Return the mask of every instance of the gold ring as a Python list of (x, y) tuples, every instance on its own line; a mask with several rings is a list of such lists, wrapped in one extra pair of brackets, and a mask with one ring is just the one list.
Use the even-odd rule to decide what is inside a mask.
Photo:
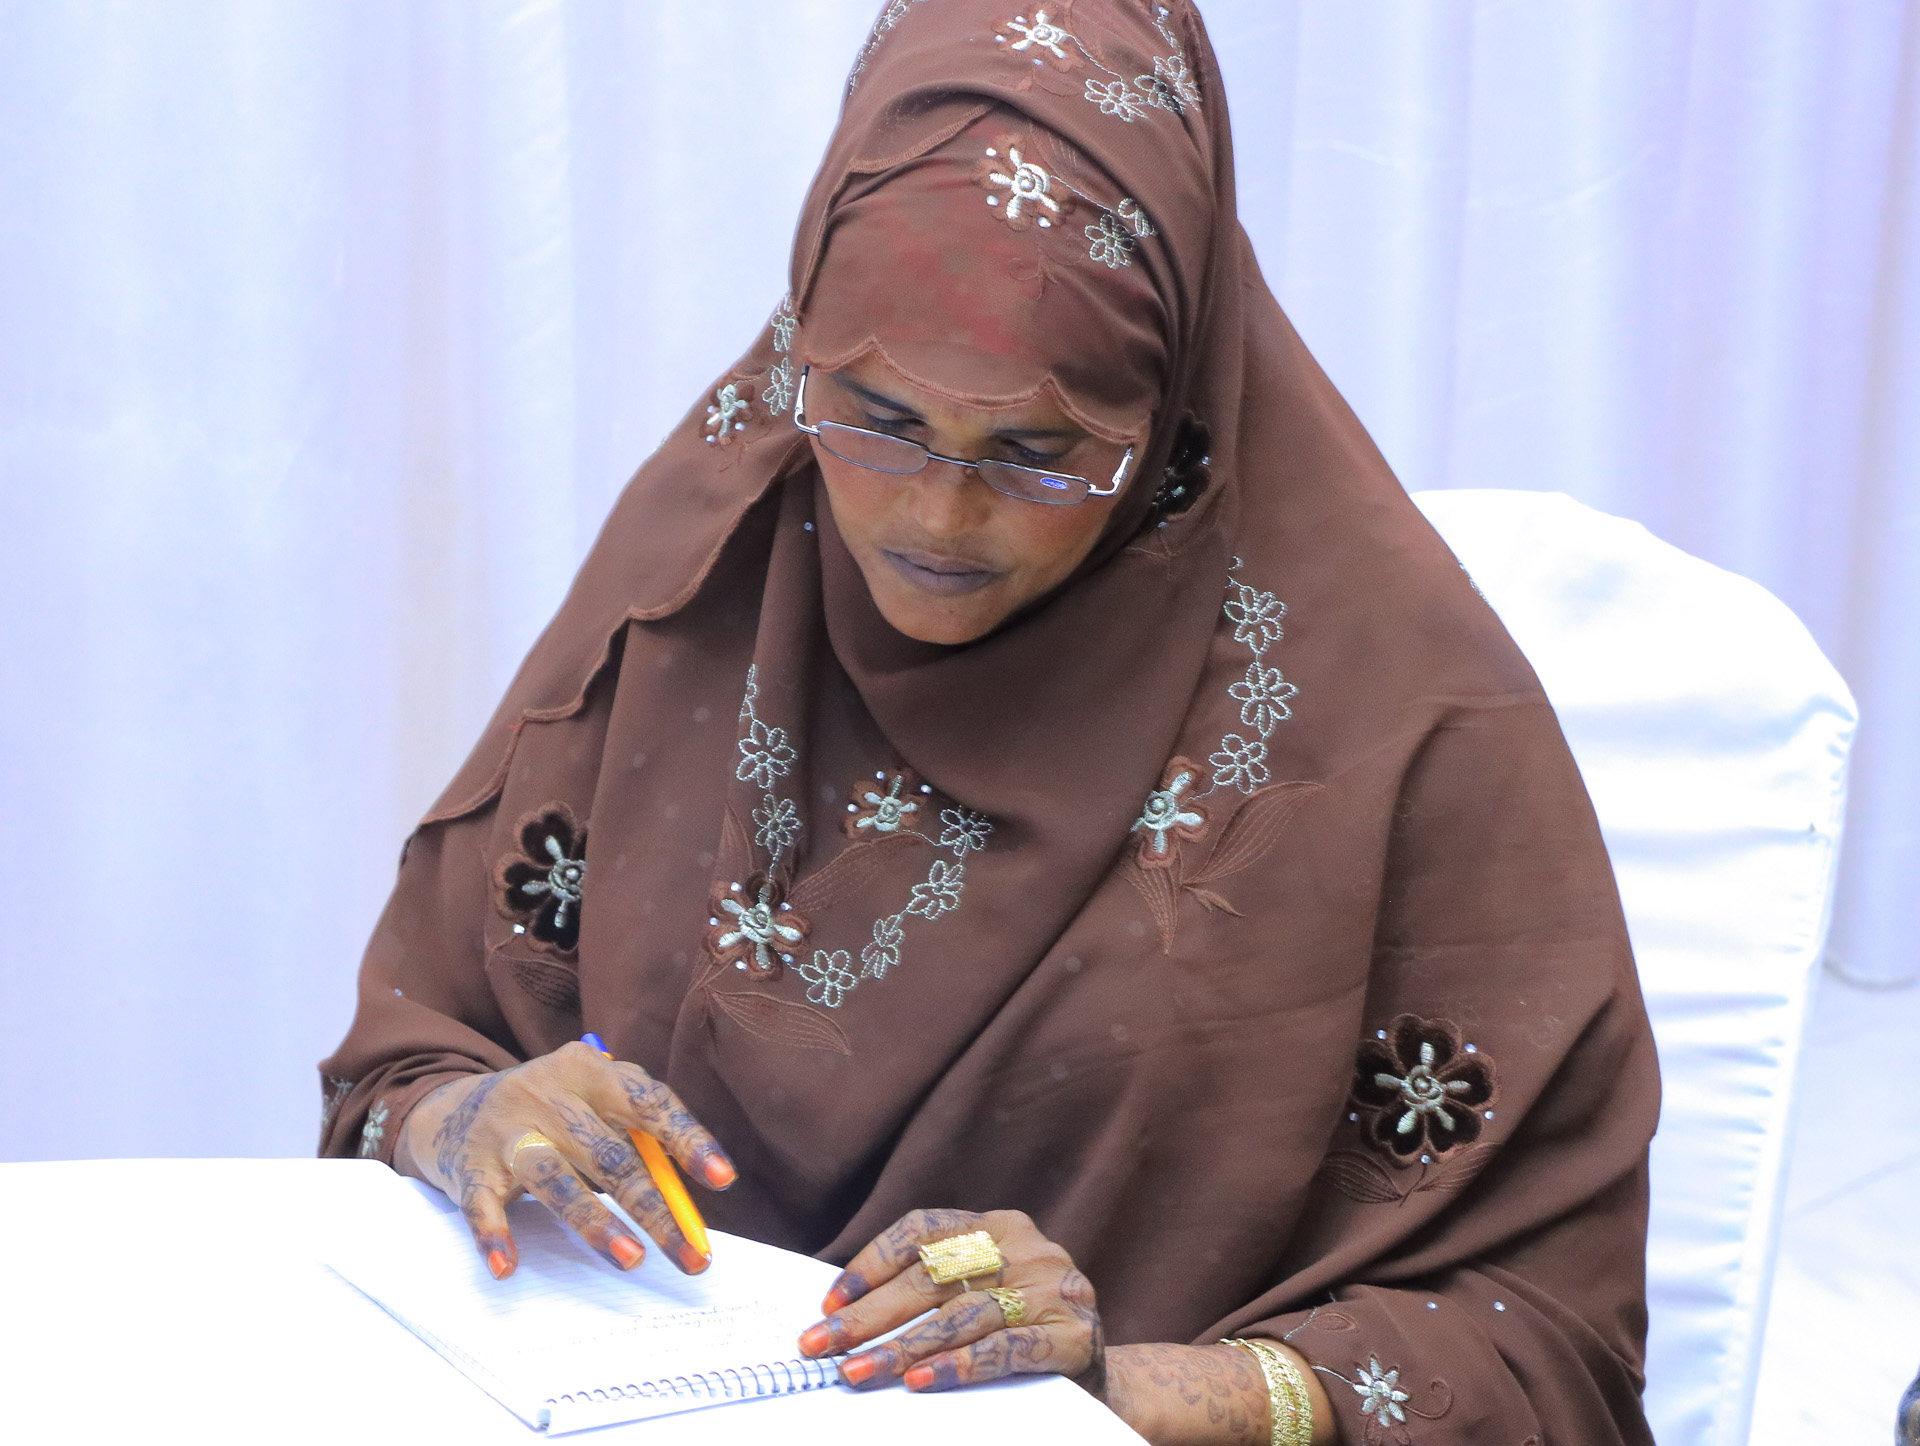
[(991, 1287), (984, 1292), (994, 1299), (1003, 1314), (1005, 1327), (1011, 1329), (1019, 1326), (1026, 1320), (1026, 1309), (1023, 1295), (1016, 1287)]
[(1002, 1270), (1006, 1262), (991, 1236), (985, 1229), (919, 1246), (919, 1257), (935, 1284), (947, 1284)]
[(536, 1131), (529, 1131), (520, 1137), (509, 1152), (509, 1164), (510, 1170), (519, 1152), (529, 1147), (542, 1146), (558, 1149), (548, 1137)]

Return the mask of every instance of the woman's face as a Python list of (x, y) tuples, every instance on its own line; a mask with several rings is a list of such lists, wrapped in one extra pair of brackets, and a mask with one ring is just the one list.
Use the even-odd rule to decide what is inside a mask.
[[(814, 451), (826, 485), (835, 525), (860, 568), (880, 613), (897, 631), (922, 642), (953, 645), (978, 639), (1067, 579), (1092, 550), (1117, 499), (1091, 497), (1071, 506), (1050, 506), (1004, 495), (988, 487), (972, 469), (931, 460), (922, 472), (901, 476), (875, 472), (834, 456), (815, 439)], [(1077, 474), (1103, 485), (1117, 469), (1126, 447), (1095, 437), (1068, 417), (1049, 396), (995, 410), (961, 405), (906, 381), (877, 358), (867, 357), (832, 373), (812, 373), (807, 391), (808, 422), (827, 420), (904, 437), (939, 455), (970, 459), (986, 458)]]

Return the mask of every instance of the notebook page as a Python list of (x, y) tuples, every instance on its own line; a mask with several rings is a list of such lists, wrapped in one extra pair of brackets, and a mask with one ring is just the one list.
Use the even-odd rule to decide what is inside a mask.
[(671, 1376), (794, 1359), (798, 1332), (818, 1317), (820, 1300), (838, 1272), (827, 1264), (720, 1232), (711, 1232), (715, 1263), (701, 1276), (683, 1276), (654, 1248), (636, 1271), (620, 1273), (597, 1256), (532, 1200), (517, 1201), (508, 1211), (521, 1262), (513, 1277), (495, 1282), (476, 1254), (464, 1218), (440, 1193), (395, 1176), (394, 1186), (347, 1213), (324, 1253), (325, 1262), (527, 1422), (539, 1425), (543, 1405), (556, 1396), (623, 1387)]

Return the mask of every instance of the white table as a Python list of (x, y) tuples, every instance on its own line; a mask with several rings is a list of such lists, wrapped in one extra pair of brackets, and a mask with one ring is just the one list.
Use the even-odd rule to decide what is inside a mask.
[[(0, 1164), (0, 1439), (11, 1444), (207, 1441), (531, 1445), (545, 1439), (503, 1409), (377, 1307), (320, 1266), (330, 1199), (350, 1172), (386, 1168), (371, 1162), (300, 1160), (130, 1160)], [(660, 1446), (844, 1446), (857, 1441), (912, 1441), (915, 1446), (967, 1446), (1028, 1434), (1023, 1422), (1076, 1446), (1138, 1446), (1139, 1438), (1089, 1396), (1056, 1377), (920, 1398), (899, 1389), (861, 1395), (837, 1389), (686, 1414), (563, 1438)]]

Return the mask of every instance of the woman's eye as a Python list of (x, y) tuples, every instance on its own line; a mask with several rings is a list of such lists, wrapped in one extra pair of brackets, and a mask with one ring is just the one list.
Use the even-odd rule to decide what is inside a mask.
[(902, 433), (915, 425), (915, 419), (903, 417), (885, 417), (875, 416), (870, 413), (865, 416), (865, 424), (869, 429), (895, 435)]
[(1043, 452), (1018, 444), (1008, 444), (1009, 460), (1025, 466), (1045, 470), (1055, 466), (1068, 454), (1064, 451), (1056, 452)]

